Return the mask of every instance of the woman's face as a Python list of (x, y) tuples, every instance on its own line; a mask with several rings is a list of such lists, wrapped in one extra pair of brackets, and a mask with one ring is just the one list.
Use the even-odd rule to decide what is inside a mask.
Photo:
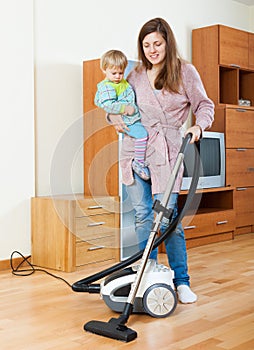
[(166, 54), (166, 42), (162, 35), (158, 32), (153, 32), (147, 35), (146, 35), (143, 41), (143, 49), (145, 56), (150, 63), (154, 66), (159, 65), (164, 61)]

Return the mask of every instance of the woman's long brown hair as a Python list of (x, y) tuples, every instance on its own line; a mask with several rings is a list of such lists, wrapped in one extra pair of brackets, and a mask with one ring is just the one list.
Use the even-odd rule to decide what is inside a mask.
[(164, 19), (160, 18), (154, 18), (145, 23), (142, 27), (139, 34), (138, 39), (138, 57), (144, 67), (149, 70), (152, 68), (152, 64), (149, 62), (145, 56), (143, 48), (143, 41), (146, 36), (151, 33), (156, 32), (160, 33), (166, 42), (166, 54), (164, 63), (159, 73), (155, 80), (155, 88), (159, 90), (163, 89), (167, 90), (171, 92), (178, 93), (180, 86), (182, 82), (181, 73), (181, 64), (182, 60), (178, 52), (177, 47), (176, 41), (173, 33), (168, 23)]

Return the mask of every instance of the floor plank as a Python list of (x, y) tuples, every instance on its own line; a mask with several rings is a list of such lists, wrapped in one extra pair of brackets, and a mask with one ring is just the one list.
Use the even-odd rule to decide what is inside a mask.
[[(188, 305), (178, 304), (174, 313), (167, 318), (160, 319), (151, 317), (147, 315), (131, 315), (128, 322), (128, 327), (136, 330), (139, 338), (129, 343), (125, 343), (85, 332), (83, 330), (83, 324), (92, 319), (106, 321), (119, 315), (109, 309), (97, 295), (74, 292), (63, 282), (41, 272), (37, 272), (27, 277), (15, 276), (9, 271), (0, 272), (1, 281), (0, 294), (0, 331), (1, 347), (5, 350), (57, 350), (132, 349), (187, 350), (254, 350), (254, 253), (254, 234), (245, 234), (237, 237), (232, 241), (211, 244), (206, 246), (188, 249), (192, 289), (199, 295), (197, 303)], [(71, 284), (78, 280), (109, 266), (101, 263), (89, 266), (72, 273), (49, 271), (67, 280)], [(161, 263), (166, 263), (166, 257), (163, 253), (159, 257)]]

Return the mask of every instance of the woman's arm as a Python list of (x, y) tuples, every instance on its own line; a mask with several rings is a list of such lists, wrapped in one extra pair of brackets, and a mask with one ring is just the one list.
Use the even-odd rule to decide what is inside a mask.
[[(201, 133), (206, 129), (210, 128), (214, 120), (214, 104), (212, 100), (208, 98), (204, 87), (202, 81), (198, 72), (194, 66), (190, 64), (186, 64), (183, 71), (184, 88), (190, 102), (192, 110), (195, 116), (196, 120), (196, 125), (201, 128)], [(199, 131), (198, 130), (194, 130), (195, 133)]]

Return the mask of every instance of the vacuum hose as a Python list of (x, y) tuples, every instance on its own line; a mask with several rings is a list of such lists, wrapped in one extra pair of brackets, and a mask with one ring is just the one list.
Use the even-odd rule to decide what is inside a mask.
[[(132, 264), (141, 258), (144, 250), (141, 250), (133, 255), (127, 259), (108, 268), (85, 278), (76, 282), (72, 286), (72, 290), (77, 292), (100, 293), (100, 284), (91, 284), (111, 274)], [(196, 190), (199, 178), (200, 168), (200, 156), (199, 141), (195, 143), (195, 152), (194, 171), (189, 191), (188, 192), (185, 203), (183, 207), (176, 217), (172, 221), (168, 226), (164, 233), (159, 237), (155, 240), (153, 248), (154, 249), (160, 245), (176, 228), (179, 222), (181, 221), (193, 200)], [(179, 153), (184, 154), (191, 139), (192, 134), (188, 133), (184, 139)]]

